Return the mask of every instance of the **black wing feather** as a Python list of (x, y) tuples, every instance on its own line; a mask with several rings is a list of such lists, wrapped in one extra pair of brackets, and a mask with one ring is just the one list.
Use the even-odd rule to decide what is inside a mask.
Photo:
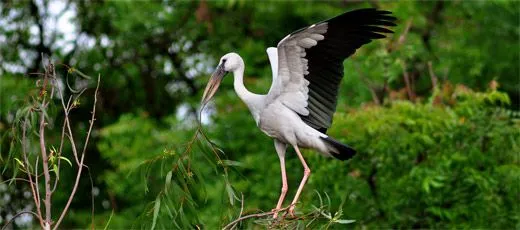
[[(305, 123), (325, 134), (332, 122), (333, 115), (336, 109), (339, 86), (343, 75), (343, 61), (354, 53), (361, 46), (368, 43), (374, 39), (379, 39), (387, 37), (383, 33), (392, 33), (392, 31), (381, 26), (395, 26), (396, 17), (390, 16), (391, 12), (372, 9), (362, 9), (348, 12), (323, 22), (328, 24), (327, 31), (324, 35), (324, 40), (319, 41), (316, 45), (306, 50), (306, 57), (308, 61), (308, 74), (304, 77), (309, 81), (308, 106), (309, 112), (308, 116), (299, 115)], [(294, 32), (293, 34), (309, 28), (307, 27)]]

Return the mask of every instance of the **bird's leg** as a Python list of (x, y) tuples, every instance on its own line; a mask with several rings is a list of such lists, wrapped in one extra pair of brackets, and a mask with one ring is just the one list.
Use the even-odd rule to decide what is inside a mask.
[(294, 212), (295, 206), (302, 191), (304, 186), (305, 186), (307, 180), (311, 173), (311, 171), (301, 153), (298, 147), (299, 146), (293, 145), (294, 148), (304, 168), (304, 175), (302, 179), (298, 189), (294, 198), (289, 209), (289, 213), (292, 217), (296, 217), (295, 216)]
[(282, 204), (285, 198), (286, 194), (288, 190), (287, 179), (286, 174), (285, 161), (285, 157), (283, 156), (279, 156), (281, 169), (282, 181), (282, 187), (281, 192), (276, 208), (273, 210), (272, 210), (274, 213), (273, 218), (276, 219), (278, 215), (278, 213), (282, 206)]
[(282, 188), (281, 192), (276, 208), (272, 210), (274, 213), (273, 218), (276, 219), (280, 210), (288, 189), (287, 182), (285, 163), (285, 154), (287, 146), (286, 144), (275, 139), (274, 144), (275, 145), (275, 149), (279, 157), (281, 169), (282, 181)]

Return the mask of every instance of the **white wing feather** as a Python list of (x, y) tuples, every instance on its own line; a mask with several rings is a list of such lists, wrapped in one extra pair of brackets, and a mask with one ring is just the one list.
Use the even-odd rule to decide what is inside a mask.
[(278, 53), (277, 48), (273, 47), (269, 47), (266, 51), (268, 55), (271, 67), (272, 73), (273, 83), (277, 77), (278, 71)]
[[(273, 78), (273, 83), (267, 96), (266, 104), (272, 103), (278, 101), (297, 113), (306, 116), (310, 113), (307, 108), (308, 90), (309, 83), (304, 77), (308, 72), (308, 60), (304, 57), (306, 56), (305, 49), (315, 46), (319, 41), (324, 39), (324, 35), (327, 30), (327, 22), (311, 26), (305, 29), (289, 35), (280, 41), (277, 50), (278, 67), (277, 76)], [(271, 62), (271, 66), (274, 67), (271, 56), (275, 56), (269, 53), (276, 49), (270, 47), (267, 52)]]

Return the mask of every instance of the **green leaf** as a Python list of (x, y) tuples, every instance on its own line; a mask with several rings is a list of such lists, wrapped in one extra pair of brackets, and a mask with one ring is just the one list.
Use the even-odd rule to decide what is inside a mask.
[(356, 222), (356, 220), (350, 220), (341, 219), (337, 220), (334, 220), (335, 223), (344, 224), (348, 224)]
[(238, 200), (238, 197), (236, 195), (234, 190), (229, 182), (226, 182), (226, 190), (228, 194), (229, 200), (231, 205), (234, 205), (235, 198), (236, 199)]
[(17, 158), (14, 158), (14, 159), (23, 169), (25, 167), (22, 161)]
[(168, 192), (168, 188), (169, 188), (171, 184), (172, 174), (173, 173), (171, 170), (167, 173), (165, 181), (165, 191)]
[(151, 229), (153, 230), (154, 229), (156, 225), (157, 219), (159, 212), (161, 204), (160, 196), (161, 195), (157, 196), (154, 206), (153, 221)]
[(222, 160), (222, 164), (225, 166), (243, 167), (243, 164), (241, 162), (229, 160)]
[(105, 224), (104, 230), (107, 230), (109, 225), (110, 225), (111, 220), (114, 214), (114, 209), (113, 209), (109, 218), (106, 225)]
[(59, 179), (59, 169), (57, 165), (56, 164), (52, 165), (52, 169), (48, 171), (53, 172), (54, 172), (54, 173), (57, 179), (58, 177)]
[(60, 156), (58, 158), (63, 160), (66, 161), (72, 168), (72, 164), (70, 160), (62, 156)]

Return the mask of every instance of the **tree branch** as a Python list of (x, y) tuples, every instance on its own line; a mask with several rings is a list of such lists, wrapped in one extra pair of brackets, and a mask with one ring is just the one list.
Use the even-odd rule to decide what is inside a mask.
[(44, 201), (45, 209), (45, 220), (46, 224), (50, 224), (51, 216), (51, 197), (52, 195), (50, 187), (50, 176), (48, 162), (48, 157), (46, 151), (44, 135), (45, 135), (45, 99), (43, 99), (42, 104), (40, 115), (40, 120), (39, 133), (40, 137), (39, 139), (41, 152), (45, 183), (45, 197)]
[[(42, 228), (44, 227), (43, 219), (41, 214), (40, 207), (40, 203), (39, 194), (37, 191), (38, 185), (33, 182), (32, 177), (30, 173), (28, 168), (26, 170), (33, 197), (38, 214), (37, 216), (39, 217), (38, 219)], [(26, 166), (28, 167), (29, 163), (27, 156), (27, 153), (25, 145), (26, 139), (26, 134), (27, 118), (25, 118), (22, 127), (22, 155), (23, 155)]]
[[(50, 183), (49, 162), (49, 158), (46, 151), (45, 138), (45, 128), (46, 124), (45, 117), (46, 109), (48, 106), (49, 102), (46, 102), (45, 98), (47, 97), (47, 94), (42, 95), (42, 100), (40, 108), (39, 138), (40, 148), (42, 157), (43, 171), (45, 183), (44, 185), (45, 189), (45, 197), (44, 201), (45, 209), (45, 222), (43, 228), (45, 229), (49, 229), (51, 224), (51, 205), (52, 193)], [(44, 79), (44, 83), (48, 78), (52, 78), (54, 71), (54, 65), (50, 63), (45, 70)], [(42, 91), (46, 92), (45, 83), (42, 87)], [(53, 95), (53, 88), (51, 85), (52, 93)]]
[(35, 216), (36, 218), (40, 219), (40, 216), (37, 216), (39, 215), (31, 211), (22, 211), (18, 213), (11, 218), (2, 228), (2, 230), (8, 229), (7, 228), (11, 223), (13, 221), (19, 216), (23, 214), (31, 214)]
[(272, 215), (276, 212), (279, 212), (284, 211), (290, 208), (293, 205), (290, 205), (286, 207), (279, 210), (272, 211), (268, 212), (252, 214), (245, 216), (239, 218), (233, 221), (224, 227), (223, 230), (229, 229), (233, 229), (235, 226), (237, 224), (247, 219), (260, 217)]
[(413, 91), (411, 87), (410, 78), (408, 71), (407, 73), (407, 68), (405, 63), (403, 61), (402, 66), (403, 72), (403, 76), (405, 83), (406, 89), (408, 96), (409, 100), (413, 102), (415, 101), (415, 96)]
[[(78, 171), (76, 176), (76, 180), (72, 191), (66, 204), (57, 222), (53, 229), (58, 229), (59, 226), (64, 217), (65, 216), (77, 190), (82, 170), (84, 166), (83, 164), (87, 147), (90, 137), (95, 119), (96, 109), (97, 100), (97, 96), (99, 88), (100, 80), (100, 75), (98, 75), (97, 84), (96, 89), (94, 95), (94, 100), (91, 119), (89, 128), (82, 153), (81, 154), (81, 158), (80, 162), (78, 166)], [(71, 131), (69, 125), (69, 134), (72, 135)]]

